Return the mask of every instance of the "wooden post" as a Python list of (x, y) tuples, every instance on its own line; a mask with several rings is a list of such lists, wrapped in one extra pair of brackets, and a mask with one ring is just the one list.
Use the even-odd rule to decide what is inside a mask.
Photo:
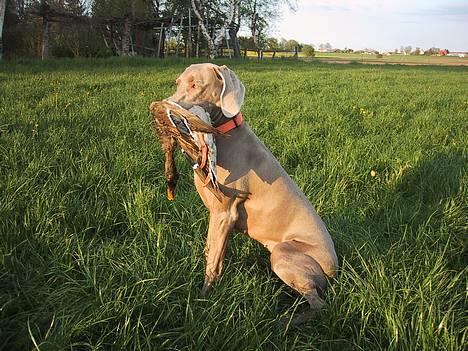
[(176, 53), (176, 57), (178, 57), (179, 45), (180, 37), (182, 29), (183, 23), (183, 15), (181, 15), (180, 25), (178, 31), (178, 33), (176, 39), (176, 49), (175, 47)]
[(174, 24), (174, 17), (171, 17), (171, 21), (165, 33), (164, 42), (164, 57), (166, 57), (170, 55), (170, 45), (172, 28)]
[(164, 28), (164, 24), (163, 22), (161, 23), (159, 39), (158, 44), (157, 56), (159, 59), (160, 55), (161, 49), (161, 44)]
[(0, 0), (0, 60), (2, 59), (3, 53), (3, 45), (2, 36), (4, 21), (6, 6), (6, 0)]
[(49, 55), (49, 24), (48, 17), (47, 19), (48, 14), (43, 16), (43, 33), (42, 40), (41, 59), (43, 60), (47, 59)]
[(130, 34), (129, 39), (130, 47), (132, 55), (133, 56), (135, 55), (134, 48), (133, 40), (131, 35)]
[(197, 59), (199, 56), (199, 49), (200, 33), (200, 24), (198, 24), (197, 31), (197, 37), (196, 54)]
[(192, 51), (192, 33), (191, 14), (191, 9), (189, 6), (188, 13), (188, 26), (189, 24), (188, 32), (188, 36), (186, 48), (186, 56), (187, 58), (191, 57)]
[(107, 49), (110, 49), (109, 45), (107, 41), (104, 33), (102, 33), (103, 38), (105, 45)]

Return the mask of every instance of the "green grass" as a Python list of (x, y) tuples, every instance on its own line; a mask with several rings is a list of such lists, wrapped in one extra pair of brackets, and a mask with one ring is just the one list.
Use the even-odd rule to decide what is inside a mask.
[[(299, 59), (311, 62), (315, 61), (337, 63), (353, 63), (384, 64), (420, 65), (445, 65), (468, 66), (468, 57), (448, 56), (405, 55), (401, 54), (384, 55), (378, 58), (376, 54), (371, 55), (362, 53), (329, 53), (316, 51), (314, 57), (306, 57), (304, 53), (300, 52), (298, 54)], [(291, 59), (295, 56), (294, 52), (278, 52), (274, 55), (276, 59), (287, 58)], [(257, 51), (250, 50), (246, 52), (249, 59), (257, 59), (258, 55)], [(268, 51), (264, 53), (264, 59), (270, 59), (274, 56), (272, 51)], [(223, 53), (227, 56), (227, 51)]]
[(336, 245), (341, 269), (325, 296), (329, 306), (314, 321), (297, 329), (281, 327), (279, 317), (307, 306), (304, 300), (283, 284), (270, 270), (268, 252), (242, 234), (233, 234), (228, 247), (224, 273), (209, 298), (201, 298), (199, 288), (203, 278), (203, 249), (208, 216), (193, 186), (190, 168), (181, 157), (177, 159), (182, 174), (175, 203), (166, 201), (162, 152), (151, 128), (148, 104), (172, 93), (177, 75), (188, 65), (188, 61), (112, 60), (17, 61), (0, 64), (0, 350), (124, 349), (221, 350), (461, 350), (467, 344), (467, 191), (468, 69), (461, 67), (422, 67), (339, 65), (282, 60), (262, 62), (225, 62), (235, 70), (247, 88), (244, 117), (296, 181), (324, 219)]
[(384, 55), (380, 58), (375, 55), (352, 53), (328, 53), (316, 52), (315, 58), (318, 59), (344, 61), (366, 62), (377, 63), (411, 64), (418, 65), (468, 65), (468, 57), (448, 56), (436, 56), (414, 55), (393, 54), (389, 55)]

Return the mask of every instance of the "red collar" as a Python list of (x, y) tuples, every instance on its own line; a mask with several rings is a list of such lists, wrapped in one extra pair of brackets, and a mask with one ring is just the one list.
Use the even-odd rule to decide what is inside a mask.
[(239, 112), (236, 116), (230, 119), (226, 122), (216, 127), (216, 128), (220, 133), (224, 134), (240, 126), (243, 122), (243, 117), (241, 112)]

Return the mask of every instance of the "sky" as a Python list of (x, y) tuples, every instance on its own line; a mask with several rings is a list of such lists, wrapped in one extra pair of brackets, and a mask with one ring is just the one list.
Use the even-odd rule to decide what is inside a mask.
[(285, 4), (282, 8), (282, 14), (279, 22), (270, 35), (280, 38), (293, 39), (306, 44), (314, 44), (315, 48), (321, 43), (330, 42), (334, 48), (351, 48), (355, 50), (369, 48), (381, 51), (392, 51), (401, 47), (410, 45), (414, 48), (427, 49), (431, 47), (445, 48), (451, 51), (468, 51), (468, 0), (308, 0), (297, 0), (296, 12), (291, 12)]

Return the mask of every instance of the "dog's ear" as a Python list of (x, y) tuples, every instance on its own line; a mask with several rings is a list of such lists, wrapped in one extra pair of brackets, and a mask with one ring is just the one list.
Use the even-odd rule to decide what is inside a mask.
[(214, 67), (215, 72), (218, 78), (222, 80), (223, 86), (220, 99), (222, 112), (226, 117), (231, 118), (238, 114), (242, 106), (244, 100), (245, 90), (244, 86), (233, 71), (230, 70), (227, 66), (223, 65), (224, 66)]

